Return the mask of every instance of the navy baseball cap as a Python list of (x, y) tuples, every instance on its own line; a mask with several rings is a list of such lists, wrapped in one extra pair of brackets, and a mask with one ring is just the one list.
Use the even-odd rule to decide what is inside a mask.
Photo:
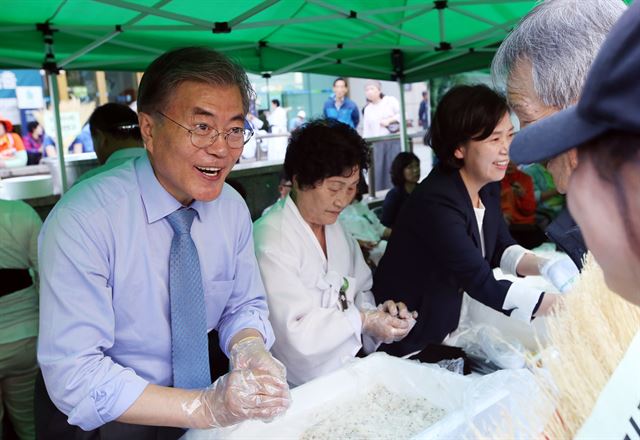
[(580, 145), (612, 129), (630, 132), (640, 132), (640, 0), (636, 0), (613, 27), (602, 46), (589, 72), (578, 104), (540, 120), (526, 127), (516, 134), (510, 148), (510, 159), (518, 164), (539, 162), (551, 158)]

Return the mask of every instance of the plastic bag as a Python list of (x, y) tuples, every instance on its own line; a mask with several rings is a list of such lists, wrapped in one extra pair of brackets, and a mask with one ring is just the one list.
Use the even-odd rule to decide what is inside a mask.
[(456, 338), (453, 338), (447, 341), (447, 345), (453, 345), (462, 348), (469, 357), (474, 359), (478, 364), (477, 372), (485, 374), (502, 369), (519, 369), (525, 366), (525, 357), (526, 351), (524, 347), (518, 340), (507, 337), (494, 327), (486, 325), (478, 325), (459, 333)]
[(436, 363), (440, 367), (457, 374), (464, 375), (464, 358), (458, 358), (456, 359), (444, 359)]
[[(532, 400), (518, 407), (520, 400), (510, 400), (511, 389), (518, 390), (523, 397), (527, 395), (532, 399), (538, 397), (531, 392), (535, 387), (529, 383), (533, 375), (518, 370), (507, 370), (484, 377), (461, 376), (436, 366), (392, 357), (382, 353), (376, 353), (362, 359), (357, 358), (339, 370), (316, 379), (292, 390), (292, 405), (282, 417), (270, 424), (257, 421), (247, 421), (233, 427), (200, 431), (191, 429), (185, 436), (184, 440), (247, 439), (299, 439), (306, 429), (318, 420), (319, 413), (364, 395), (374, 386), (383, 385), (392, 391), (405, 396), (426, 397), (434, 406), (447, 410), (444, 418), (415, 435), (412, 439), (497, 438), (493, 433), (499, 433), (504, 419), (505, 411), (512, 411), (525, 417)], [(408, 438), (399, 429), (397, 438)], [(532, 428), (537, 429), (537, 418)]]
[[(476, 437), (473, 433), (482, 433), (485, 438), (494, 438), (525, 439), (540, 438), (546, 424), (554, 410), (554, 405), (546, 396), (533, 374), (527, 369), (502, 370), (480, 378), (474, 381), (465, 392), (464, 399), (464, 412), (471, 421), (467, 427), (470, 437)], [(482, 411), (479, 416), (471, 416), (479, 410), (478, 405), (486, 395), (490, 395), (499, 389), (504, 392), (499, 401), (492, 405), (490, 411)], [(462, 438), (467, 436), (459, 432)]]

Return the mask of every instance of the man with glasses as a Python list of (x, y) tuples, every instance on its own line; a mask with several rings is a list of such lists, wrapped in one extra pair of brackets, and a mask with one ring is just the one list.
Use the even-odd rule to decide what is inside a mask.
[[(163, 54), (150, 65), (141, 81), (138, 100), (139, 124), (147, 154), (106, 172), (69, 191), (50, 214), (40, 238), (41, 278), (41, 333), (38, 356), (49, 395), (59, 410), (38, 411), (40, 438), (177, 438), (184, 432), (181, 428), (202, 428), (228, 426), (250, 418), (271, 419), (288, 408), (289, 396), (284, 367), (267, 352), (274, 340), (263, 287), (254, 254), (250, 215), (242, 198), (224, 182), (252, 133), (244, 124), (252, 91), (245, 72), (225, 57), (205, 48), (182, 48)], [(206, 334), (213, 328), (219, 332), (221, 349), (229, 356), (231, 371), (211, 385)]]

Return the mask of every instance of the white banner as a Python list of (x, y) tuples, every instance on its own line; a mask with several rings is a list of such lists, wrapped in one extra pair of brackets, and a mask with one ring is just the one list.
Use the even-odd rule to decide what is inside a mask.
[(17, 102), (20, 109), (40, 109), (44, 108), (44, 103), (42, 87), (36, 86), (17, 86), (16, 89)]
[(10, 120), (14, 125), (20, 123), (20, 117), (17, 100), (16, 98), (0, 98), (0, 117)]

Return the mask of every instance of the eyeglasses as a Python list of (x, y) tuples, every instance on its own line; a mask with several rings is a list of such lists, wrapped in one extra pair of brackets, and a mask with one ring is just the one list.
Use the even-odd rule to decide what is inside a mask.
[(221, 132), (205, 124), (197, 124), (195, 129), (189, 129), (158, 110), (157, 113), (189, 132), (192, 145), (199, 149), (203, 149), (208, 147), (214, 143), (220, 134), (222, 134), (227, 144), (231, 148), (242, 148), (250, 139), (254, 134), (253, 130), (246, 128), (235, 127), (225, 132)]

